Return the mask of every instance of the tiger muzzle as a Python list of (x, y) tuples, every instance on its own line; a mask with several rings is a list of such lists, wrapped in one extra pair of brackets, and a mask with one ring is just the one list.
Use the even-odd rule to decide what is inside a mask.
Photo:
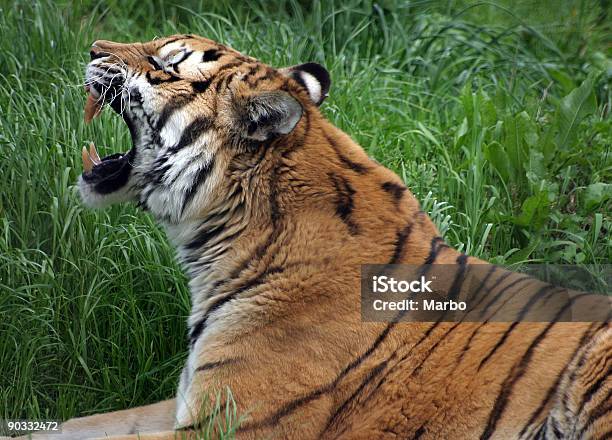
[[(99, 115), (106, 103), (129, 124), (126, 105), (129, 98), (125, 88), (126, 72), (119, 58), (112, 54), (112, 52), (98, 46), (96, 41), (90, 52), (91, 62), (87, 65), (85, 89), (88, 94), (84, 112), (84, 117), (86, 124)], [(117, 190), (126, 184), (131, 173), (133, 160), (136, 153), (134, 146), (126, 153), (117, 153), (101, 158), (92, 142), (88, 148), (84, 147), (82, 151), (83, 171), (82, 177), (84, 181), (93, 186), (98, 193), (107, 194)]]

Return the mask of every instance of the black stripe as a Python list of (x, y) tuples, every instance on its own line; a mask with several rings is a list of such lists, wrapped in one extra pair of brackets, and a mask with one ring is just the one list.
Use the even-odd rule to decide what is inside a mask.
[(550, 419), (551, 423), (553, 432), (555, 439), (563, 440), (564, 435), (563, 434), (560, 427), (559, 427), (557, 419), (553, 418)]
[(172, 69), (177, 73), (180, 73), (179, 69), (179, 65), (189, 57), (193, 52), (194, 51), (183, 51), (182, 53), (182, 57), (177, 61), (171, 65)]
[(217, 75), (213, 80), (213, 82), (215, 86), (215, 91), (218, 96), (221, 92), (224, 85), (225, 76), (221, 76)]
[[(471, 312), (477, 310), (480, 305), (487, 297), (487, 293), (491, 293), (489, 288), (486, 293), (480, 298), (476, 304), (472, 305), (469, 309), (465, 314), (466, 315)], [(507, 272), (502, 276), (498, 278), (498, 282), (495, 283), (496, 286), (502, 282), (501, 278), (505, 279), (513, 273), (511, 272)], [(473, 295), (475, 301), (480, 290), (484, 285), (484, 280), (475, 292), (474, 291), (475, 295), (469, 294), (470, 299)], [(485, 324), (500, 310), (506, 302), (503, 303), (496, 311), (482, 323)], [(489, 274), (484, 278), (487, 279), (496, 270), (489, 269)], [(472, 303), (471, 298), (468, 302), (466, 299), (466, 302)], [(512, 287), (510, 284), (508, 288)]]
[(322, 432), (325, 432), (344, 414), (346, 410), (353, 401), (360, 395), (364, 388), (382, 372), (385, 368), (387, 366), (388, 360), (385, 360), (378, 365), (366, 373), (365, 378), (362, 382), (357, 388), (340, 406), (338, 406), (332, 415), (328, 420), (326, 426)]
[(193, 250), (198, 249), (220, 234), (225, 230), (225, 224), (217, 225), (209, 229), (203, 228), (202, 230), (198, 231), (193, 240), (186, 245), (185, 244), (185, 249), (189, 250)]
[(455, 277), (448, 294), (448, 298), (452, 300), (457, 299), (465, 278), (467, 259), (468, 258), (466, 254), (462, 254), (457, 257), (456, 262), (458, 265), (458, 271)]
[[(460, 364), (468, 350), (474, 337), (478, 334), (479, 330), (485, 325), (486, 325), (488, 321), (484, 321), (484, 322), (474, 329), (465, 343), (457, 360), (455, 363), (455, 369)], [(481, 282), (478, 288), (468, 297), (476, 299), (476, 297), (484, 287), (487, 281), (497, 269), (497, 266), (491, 265), (485, 277)], [(465, 316), (473, 310), (476, 310), (482, 301), (486, 296), (483, 296), (479, 302), (475, 305), (470, 307), (470, 309), (466, 312), (464, 316)], [(472, 301), (470, 298), (467, 302), (471, 303)]]
[(201, 81), (195, 81), (191, 83), (192, 88), (195, 94), (196, 93), (202, 93), (206, 91), (209, 87), (211, 82), (209, 81), (211, 80), (205, 80)]
[(175, 431), (179, 431), (183, 432), (190, 431), (194, 431), (200, 427), (201, 425), (201, 423), (196, 424), (198, 425), (194, 424), (186, 425), (187, 426), (175, 428)]
[(585, 408), (586, 405), (588, 405), (594, 396), (600, 389), (604, 383), (606, 381), (610, 379), (612, 372), (612, 362), (608, 367), (605, 373), (601, 373), (599, 379), (588, 388), (583, 396), (581, 404), (578, 408)]
[(574, 351), (562, 371), (558, 374), (556, 379), (552, 386), (548, 390), (544, 398), (538, 407), (532, 412), (530, 417), (519, 433), (519, 437), (522, 438), (529, 428), (531, 426), (544, 410), (557, 390), (562, 379), (570, 366), (580, 351), (582, 350), (585, 343), (592, 333), (592, 329), (598, 324), (592, 324), (584, 333), (580, 339)]
[[(271, 266), (256, 276), (244, 282), (240, 285), (232, 290), (231, 294), (227, 297), (221, 298), (215, 303), (211, 307), (207, 312), (207, 314), (211, 313), (220, 307), (228, 301), (239, 296), (244, 292), (247, 291), (264, 283), (266, 278), (270, 275), (281, 273), (283, 273), (285, 269), (283, 266)], [(221, 305), (217, 305), (218, 302)]]
[(472, 303), (472, 299), (475, 299), (485, 286), (487, 282), (492, 275), (497, 269), (498, 268), (496, 265), (490, 264), (486, 275), (481, 281), (477, 289), (470, 293), (467, 300), (468, 303)]
[(163, 68), (158, 62), (155, 57), (151, 56), (147, 56), (147, 60), (149, 64), (151, 64), (154, 68), (156, 70), (162, 70)]
[[(280, 232), (275, 223), (279, 214), (275, 215), (272, 215), (273, 229), (268, 235), (265, 241), (257, 246), (253, 254), (247, 256), (230, 274), (225, 283), (226, 284), (233, 280), (237, 279), (242, 272), (248, 267), (261, 259), (267, 252), (269, 248), (276, 240)], [(277, 204), (273, 195), (275, 195), (275, 191), (271, 191), (270, 200), (270, 204), (275, 207)]]
[(388, 264), (396, 264), (400, 262), (403, 256), (404, 249), (407, 241), (412, 229), (412, 222), (405, 226), (402, 230), (398, 231), (397, 234), (394, 248), (394, 252)]
[(214, 166), (215, 161), (213, 157), (209, 162), (207, 162), (204, 166), (200, 168), (192, 184), (189, 188), (185, 194), (182, 205), (181, 210), (181, 215), (183, 214), (186, 208), (189, 204), (197, 192), (199, 188), (210, 174)]
[(482, 323), (473, 331), (464, 345), (458, 358), (456, 362), (456, 367), (460, 364), (463, 359), (465, 355), (469, 350), (472, 341), (479, 331), (486, 323), (485, 321), (484, 323)]
[[(182, 39), (186, 38), (186, 36), (180, 36), (182, 37), (173, 38), (163, 43), (158, 49), (159, 50), (169, 44), (173, 43)], [(188, 35), (187, 37), (189, 37)]]
[[(519, 322), (525, 317), (531, 307), (537, 300), (541, 298), (543, 293), (548, 292), (555, 291), (556, 287), (552, 285), (546, 285), (541, 288), (531, 297), (527, 303), (523, 308), (516, 319), (516, 321), (511, 324), (510, 328), (506, 330), (506, 331), (502, 337), (495, 346), (488, 354), (484, 359), (482, 359), (477, 370), (478, 372), (481, 368), (495, 352), (503, 344)], [(567, 304), (561, 309), (563, 310), (567, 308)], [(559, 315), (558, 314), (556, 318), (557, 320)]]
[(205, 327), (207, 320), (211, 314), (233, 299), (235, 299), (243, 292), (262, 284), (267, 276), (277, 273), (282, 273), (284, 269), (283, 267), (270, 267), (265, 271), (244, 283), (226, 295), (220, 297), (209, 306), (203, 316), (195, 325), (190, 337), (190, 343), (193, 345)]
[(415, 432), (412, 438), (412, 440), (418, 440), (422, 435), (426, 433), (426, 429), (425, 429), (424, 425), (421, 425)]
[(290, 402), (272, 415), (261, 421), (242, 425), (238, 427), (238, 431), (244, 431), (256, 429), (265, 426), (275, 425), (282, 418), (293, 412), (298, 408), (314, 400), (333, 389), (331, 385), (320, 388), (310, 393)]
[(369, 169), (366, 166), (356, 162), (352, 161), (349, 159), (344, 155), (338, 152), (338, 156), (342, 163), (353, 171), (359, 174), (363, 174), (367, 173)]
[(274, 77), (275, 73), (272, 69), (266, 68), (265, 73), (265, 74), (259, 77), (251, 78), (249, 80), (249, 84), (253, 87), (257, 87), (257, 86), (260, 82), (272, 79)]
[(168, 159), (168, 155), (164, 155), (157, 158), (154, 163), (151, 170), (145, 173), (145, 181), (152, 182), (154, 186), (162, 185), (167, 173), (172, 167), (172, 163), (167, 163)]
[(442, 237), (438, 236), (434, 236), (431, 240), (430, 245), (430, 252), (425, 261), (424, 260), (424, 265), (430, 265), (434, 263), (440, 250), (444, 248), (449, 248), (443, 241)]
[[(495, 314), (504, 306), (505, 302), (498, 309), (475, 329), (470, 336), (467, 341), (463, 346), (461, 353), (455, 364), (455, 369), (460, 364), (469, 348), (471, 343), (474, 338), (478, 333), (482, 327), (484, 327)], [(481, 282), (476, 294), (482, 289), (485, 284), (486, 280), (494, 273), (497, 268), (496, 266), (492, 266), (489, 270), (485, 279)], [(499, 277), (495, 283), (495, 286), (497, 286), (505, 279), (514, 272), (507, 272)], [(466, 315), (473, 310), (477, 310), (479, 305), (486, 298), (485, 294), (474, 306), (470, 307), (470, 310), (466, 314)], [(512, 282), (507, 287), (507, 288), (511, 287)]]
[[(486, 324), (514, 297), (511, 295), (507, 295), (508, 297), (495, 311), (486, 318), (480, 326), (481, 327)], [(505, 287), (504, 287), (503, 291), (506, 291), (510, 288), (519, 284), (523, 281), (535, 281), (535, 279), (529, 277), (525, 277), (518, 280), (516, 280)], [(478, 306), (479, 307), (483, 300), (487, 298), (486, 293), (474, 306), (469, 309), (468, 313), (474, 310), (478, 310)], [(499, 281), (495, 283), (496, 286), (500, 284), (502, 280), (513, 274), (513, 272), (508, 272), (497, 280)], [(484, 320), (484, 314), (479, 318)], [(517, 320), (517, 317), (512, 319)]]
[(523, 376), (536, 348), (562, 315), (571, 305), (576, 299), (589, 294), (581, 294), (570, 299), (557, 313), (553, 319), (546, 327), (532, 342), (524, 354), (519, 363), (515, 365), (510, 373), (502, 385), (500, 394), (498, 394), (493, 407), (489, 415), (486, 426), (480, 438), (482, 440), (489, 439), (493, 434), (496, 428), (498, 422), (502, 417), (508, 402), (514, 386), (519, 379)]
[[(470, 347), (472, 341), (481, 329), (488, 321), (484, 321), (484, 322), (474, 329), (465, 343), (457, 360), (455, 363), (455, 369), (459, 366)], [(477, 289), (473, 292), (468, 295), (468, 299), (465, 301), (471, 304), (473, 299), (475, 300), (478, 295), (485, 285), (488, 280), (498, 268), (494, 265), (490, 265), (490, 267), (486, 275), (479, 285)], [(463, 315), (465, 317), (472, 311), (477, 309), (484, 298), (487, 296), (485, 295)]]
[(226, 70), (227, 70), (240, 66), (244, 64), (244, 62), (238, 61), (234, 62), (231, 62), (227, 64), (223, 65), (217, 70), (216, 75), (217, 76), (219, 76), (220, 73)]
[(202, 62), (205, 63), (209, 62), (216, 61), (222, 56), (222, 53), (221, 53), (215, 49), (210, 49), (205, 51), (204, 51), (202, 55)]
[(370, 170), (367, 166), (349, 159), (346, 155), (344, 155), (338, 145), (327, 133), (323, 133), (326, 139), (330, 145), (334, 150), (337, 156), (340, 161), (345, 167), (350, 169), (358, 174), (365, 174)]
[(330, 173), (329, 176), (336, 192), (336, 215), (347, 225), (350, 235), (355, 235), (359, 233), (359, 228), (352, 218), (352, 214), (354, 209), (354, 201), (353, 197), (356, 192), (346, 178)]
[(179, 81), (181, 80), (181, 78), (172, 74), (165, 72), (168, 76), (168, 78), (164, 78), (156, 77), (155, 78), (151, 75), (151, 71), (147, 71), (145, 75), (146, 80), (153, 86), (158, 85), (163, 83), (167, 83)]
[[(534, 279), (526, 275), (524, 275), (513, 281), (500, 290), (489, 302), (480, 312), (480, 317), (483, 318), (488, 310), (490, 306), (497, 302), (501, 296), (511, 288), (525, 281), (533, 280)], [(496, 281), (496, 286), (502, 282), (502, 277)], [(513, 274), (512, 271), (505, 276), (503, 278), (504, 279)], [(494, 287), (492, 287), (489, 291), (489, 293), (493, 293)], [(487, 319), (487, 320), (494, 316), (493, 315)]]
[(230, 84), (235, 76), (236, 76), (238, 72), (236, 71), (237, 72), (232, 72), (225, 76), (225, 77), (223, 80), (223, 84), (226, 86)]
[(184, 95), (174, 96), (170, 102), (164, 106), (157, 119), (156, 127), (158, 132), (162, 130), (168, 120), (174, 113), (194, 100), (197, 95), (193, 94)]
[[(237, 236), (243, 231), (244, 227), (232, 227), (233, 232), (219, 240), (219, 238), (227, 229), (226, 217), (236, 209), (240, 210), (243, 204), (241, 202), (232, 208), (219, 210), (210, 214), (203, 219), (195, 230), (191, 240), (182, 246), (185, 251), (184, 260), (189, 263), (192, 263), (199, 260), (202, 254), (198, 250), (211, 243), (216, 245), (233, 240)], [(231, 191), (226, 198), (232, 201), (237, 195), (238, 191)]]
[(535, 295), (532, 296), (522, 309), (518, 316), (517, 320), (522, 321), (529, 311), (532, 306), (540, 299), (541, 299), (544, 293), (548, 292), (549, 293), (545, 296), (548, 297), (553, 293), (563, 292), (567, 289), (561, 289), (553, 285), (548, 284), (544, 286), (537, 291)]
[(437, 340), (435, 344), (430, 347), (425, 356), (421, 361), (414, 369), (410, 376), (411, 377), (419, 373), (421, 369), (427, 360), (435, 351), (441, 342), (445, 340), (448, 335), (458, 326), (463, 322), (458, 320), (453, 326), (448, 329), (442, 337)]
[(547, 420), (544, 420), (544, 421), (537, 432), (536, 432), (534, 436), (534, 440), (544, 440), (546, 439), (547, 425)]
[(497, 278), (491, 286), (487, 289), (487, 293), (494, 291), (504, 280), (515, 273), (516, 272), (506, 271), (505, 272)]
[(208, 362), (201, 365), (196, 368), (195, 371), (198, 372), (206, 371), (237, 362), (237, 359), (232, 358), (213, 362)]
[[(226, 243), (232, 241), (242, 233), (245, 227), (239, 228), (234, 232), (226, 236), (221, 240), (215, 243), (215, 245), (219, 245), (222, 243)], [(198, 261), (202, 256), (200, 252), (193, 252), (191, 255), (186, 257), (185, 260), (186, 263), (194, 263)], [(224, 253), (226, 249), (222, 250), (220, 249), (215, 252), (215, 256), (217, 256), (221, 253)], [(197, 266), (196, 268), (203, 267), (205, 266)]]
[(197, 340), (201, 334), (203, 332), (207, 316), (208, 315), (203, 315), (200, 319), (196, 321), (192, 327), (191, 326), (189, 337), (189, 346), (192, 347), (194, 346)]
[[(568, 381), (570, 384), (575, 382), (577, 376), (580, 370), (584, 367), (586, 360), (587, 356), (589, 353), (588, 346), (585, 346), (580, 355), (580, 357), (577, 362), (575, 367), (571, 373)], [(566, 389), (561, 403), (562, 403), (564, 410), (568, 408), (567, 402), (569, 398), (568, 393), (569, 388)], [(598, 330), (602, 328), (607, 326), (607, 323), (602, 323)], [(596, 331), (594, 335), (598, 332)]]
[(507, 339), (519, 323), (520, 322), (513, 322), (506, 330), (493, 348), (489, 352), (484, 358), (482, 358), (476, 371), (480, 371), (481, 369), (495, 353), (506, 341)]
[(442, 237), (438, 236), (433, 236), (430, 245), (430, 252), (427, 257), (424, 263), (426, 265), (430, 265), (434, 263), (437, 257), (437, 255), (441, 249), (448, 246), (443, 243)]
[(226, 295), (219, 298), (210, 305), (202, 317), (197, 323), (191, 333), (190, 340), (191, 345), (194, 345), (202, 331), (204, 330), (206, 322), (208, 318), (211, 314), (233, 298), (233, 296), (231, 293)]
[[(483, 322), (473, 331), (464, 345), (458, 358), (455, 364), (457, 366), (460, 364), (468, 350), (474, 337), (477, 335), (481, 328), (487, 324), (489, 319), (494, 316), (496, 312), (502, 308), (500, 307), (494, 314), (490, 316)], [(474, 296), (474, 300), (476, 297), (484, 287), (487, 281), (497, 269), (497, 266), (491, 265), (490, 269), (489, 269), (487, 274), (480, 284), (476, 291), (474, 295), (469, 295)], [(467, 314), (474, 310), (477, 310), (480, 304), (486, 297), (485, 294), (475, 305), (471, 306), (464, 316), (467, 316)], [(495, 286), (497, 286), (506, 278), (512, 274), (512, 272), (508, 272), (503, 275), (495, 282)]]
[(582, 438), (582, 436), (588, 427), (597, 423), (601, 418), (605, 416), (612, 411), (612, 387), (596, 407), (591, 410), (589, 414), (588, 419), (590, 423), (583, 426), (577, 438)]
[(202, 116), (197, 118), (188, 125), (183, 132), (177, 144), (170, 148), (169, 152), (174, 154), (186, 146), (190, 145), (196, 141), (203, 133), (209, 130), (213, 127), (214, 123), (212, 119), (208, 117)]
[(393, 199), (394, 205), (398, 206), (402, 198), (404, 193), (407, 189), (406, 187), (397, 183), (393, 182), (386, 182), (381, 185), (382, 189), (391, 195)]
[(259, 70), (259, 69), (263, 67), (259, 65), (252, 65), (254, 66), (250, 67), (246, 74), (244, 74), (243, 78), (248, 84), (252, 86), (252, 80), (254, 76)]
[(351, 371), (358, 367), (362, 362), (370, 356), (387, 337), (389, 333), (395, 325), (395, 323), (389, 323), (382, 332), (378, 335), (376, 339), (370, 347), (363, 353), (343, 369), (333, 382), (334, 386), (345, 376)]

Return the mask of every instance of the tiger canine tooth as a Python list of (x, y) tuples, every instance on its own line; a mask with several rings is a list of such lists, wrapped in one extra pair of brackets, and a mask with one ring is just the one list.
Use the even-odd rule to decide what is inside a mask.
[(102, 162), (100, 158), (96, 148), (93, 142), (91, 142), (89, 148), (89, 155), (94, 165), (98, 165)]
[(85, 123), (89, 123), (93, 119), (98, 116), (101, 112), (101, 106), (98, 102), (98, 99), (91, 93), (87, 96), (87, 100), (85, 105), (84, 116)]
[(83, 147), (82, 151), (82, 155), (83, 167), (84, 171), (88, 173), (93, 169), (94, 164), (86, 147)]

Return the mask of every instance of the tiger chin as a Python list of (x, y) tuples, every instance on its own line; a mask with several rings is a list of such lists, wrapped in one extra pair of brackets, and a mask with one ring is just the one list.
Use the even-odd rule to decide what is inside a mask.
[[(519, 439), (602, 439), (611, 437), (612, 334), (608, 323), (481, 323), (469, 322), (363, 323), (360, 313), (360, 265), (369, 263), (454, 264), (463, 268), (486, 263), (456, 251), (442, 241), (436, 228), (398, 176), (371, 159), (351, 138), (326, 120), (318, 109), (330, 90), (330, 75), (316, 62), (276, 69), (214, 41), (192, 35), (178, 35), (143, 43), (124, 44), (96, 40), (86, 72), (87, 91), (86, 120), (91, 120), (107, 105), (120, 115), (130, 130), (132, 147), (102, 159), (93, 145), (82, 151), (84, 171), (78, 182), (83, 203), (97, 208), (120, 202), (134, 202), (162, 223), (190, 280), (192, 308), (188, 323), (188, 355), (174, 399), (143, 407), (70, 420), (53, 440), (86, 438), (141, 439), (195, 438), (217, 387), (230, 387), (243, 420), (236, 433), (237, 438), (344, 439)], [(542, 285), (491, 265), (482, 284), (489, 299), (505, 290), (530, 296)]]

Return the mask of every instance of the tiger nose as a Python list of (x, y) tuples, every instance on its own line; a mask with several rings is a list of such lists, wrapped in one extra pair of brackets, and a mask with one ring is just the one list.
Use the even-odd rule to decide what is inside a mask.
[(98, 49), (92, 48), (90, 51), (90, 57), (92, 61), (99, 58), (106, 57), (112, 55), (108, 52), (102, 51)]
[(111, 55), (111, 53), (106, 50), (105, 50), (98, 44), (98, 40), (92, 44), (89, 54), (90, 54), (91, 61), (99, 58), (106, 57)]
[(105, 40), (95, 40), (91, 46), (90, 55), (92, 61), (98, 58), (105, 57), (112, 55), (113, 51), (120, 48), (123, 44)]

